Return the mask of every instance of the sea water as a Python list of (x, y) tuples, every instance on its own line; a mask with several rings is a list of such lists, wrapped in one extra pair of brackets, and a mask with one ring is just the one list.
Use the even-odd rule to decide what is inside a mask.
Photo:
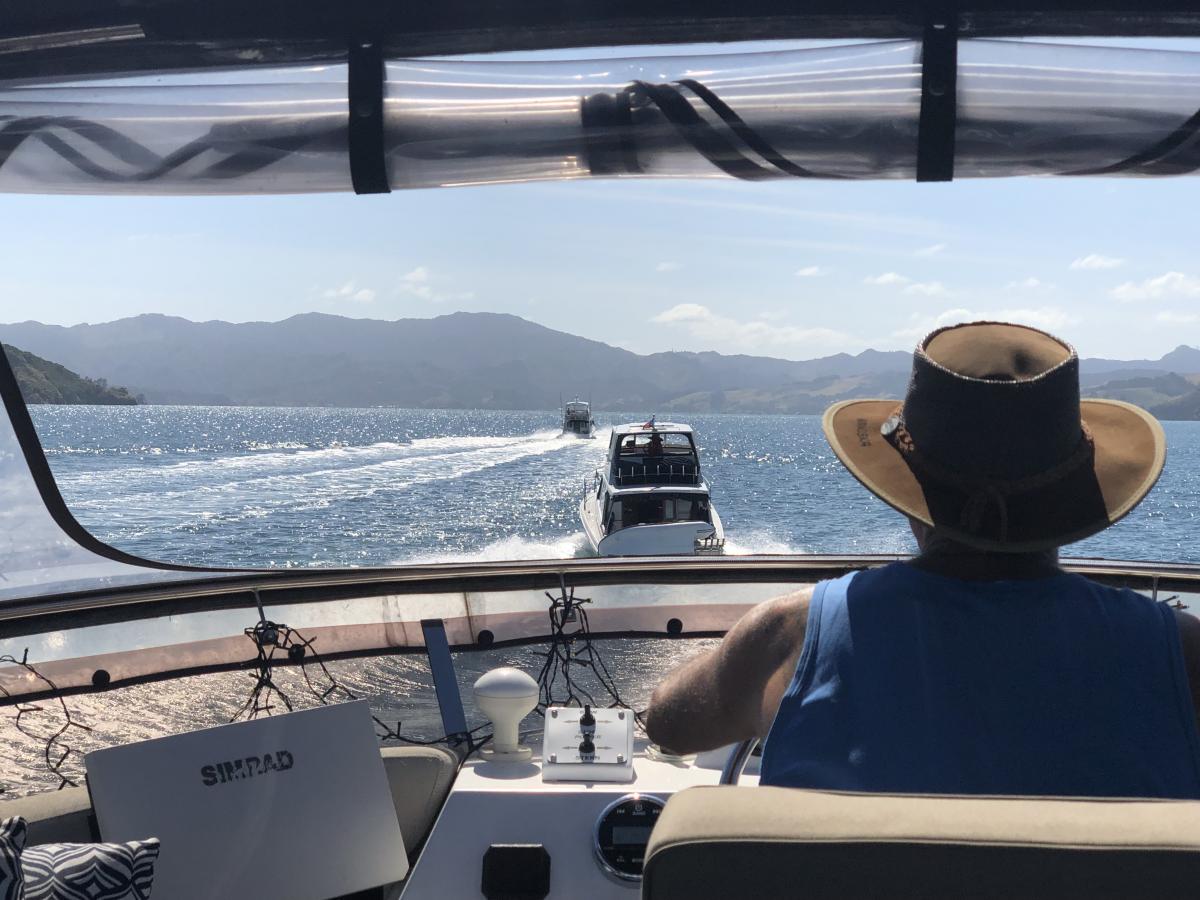
[[(134, 406), (130, 407), (39, 406), (31, 411), (60, 490), (73, 514), (95, 536), (133, 554), (162, 561), (217, 566), (335, 566), (570, 557), (586, 552), (577, 507), (586, 485), (605, 457), (611, 425), (648, 418), (644, 413), (598, 413), (599, 433), (591, 441), (561, 435), (556, 411), (508, 411)], [(689, 415), (700, 448), (701, 462), (733, 553), (906, 553), (915, 548), (905, 520), (858, 485), (828, 449), (817, 416)], [(1200, 563), (1200, 422), (1167, 422), (1168, 456), (1165, 474), (1146, 501), (1119, 525), (1065, 550), (1070, 555)]]

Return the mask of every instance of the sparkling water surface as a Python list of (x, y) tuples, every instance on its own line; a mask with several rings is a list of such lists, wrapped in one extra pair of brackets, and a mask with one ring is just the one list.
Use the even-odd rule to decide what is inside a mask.
[[(33, 409), (34, 420), (62, 494), (73, 513), (94, 535), (130, 553), (164, 561), (208, 565), (265, 566), (385, 565), (412, 562), (569, 557), (585, 552), (577, 508), (587, 478), (603, 462), (612, 423), (645, 420), (644, 413), (599, 413), (600, 432), (593, 441), (560, 435), (557, 412), (295, 408), (41, 406)], [(700, 445), (702, 464), (733, 553), (907, 553), (915, 549), (905, 521), (856, 483), (827, 448), (816, 416), (689, 415)], [(1200, 562), (1200, 422), (1167, 422), (1168, 460), (1164, 475), (1147, 500), (1120, 524), (1065, 551), (1071, 555)]]
[[(387, 565), (396, 563), (569, 557), (586, 552), (576, 510), (585, 482), (603, 460), (612, 423), (644, 420), (648, 413), (597, 413), (601, 431), (592, 442), (560, 436), (557, 413), (442, 410), (41, 406), (31, 410), (60, 490), (76, 518), (97, 537), (133, 554), (160, 560), (205, 565), (268, 566)], [(818, 416), (688, 415), (701, 449), (701, 459), (733, 553), (905, 553), (915, 548), (905, 520), (858, 485), (838, 463), (822, 437)], [(244, 673), (201, 676), (67, 700), (76, 717), (94, 730), (65, 736), (80, 751), (227, 722), (244, 701), (254, 679)], [(1168, 467), (1152, 493), (1125, 521), (1066, 550), (1067, 554), (1200, 563), (1200, 422), (1168, 422)], [(408, 735), (429, 738), (441, 733), (434, 694), (423, 655), (342, 661), (330, 665), (335, 677)], [(604, 640), (602, 649), (626, 701), (640, 707), (669, 668), (712, 641)], [(46, 770), (44, 742), (0, 727), (0, 783), (10, 796), (55, 787), (59, 782)], [(470, 704), (470, 685), (479, 674), (495, 665), (515, 665), (536, 675), (543, 650), (536, 646), (455, 655), (470, 723), (483, 721)], [(22, 723), (33, 734), (52, 734), (63, 722), (49, 704)], [(279, 681), (299, 708), (314, 704), (297, 672), (283, 671)], [(78, 754), (71, 754), (63, 770), (78, 778), (82, 769)]]

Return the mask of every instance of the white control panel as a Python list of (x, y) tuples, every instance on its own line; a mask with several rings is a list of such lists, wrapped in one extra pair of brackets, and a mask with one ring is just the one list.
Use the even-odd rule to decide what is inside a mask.
[(571, 781), (627, 783), (633, 780), (633, 755), (634, 715), (631, 710), (611, 708), (596, 709), (586, 706), (582, 708), (572, 707), (552, 707), (545, 710), (542, 775), (544, 781)]

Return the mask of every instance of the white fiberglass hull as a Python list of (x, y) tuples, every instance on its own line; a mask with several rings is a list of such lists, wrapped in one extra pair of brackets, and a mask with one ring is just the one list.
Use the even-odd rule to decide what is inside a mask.
[(634, 525), (606, 535), (603, 529), (599, 507), (594, 493), (589, 492), (580, 504), (580, 517), (590, 550), (598, 556), (682, 556), (698, 554), (697, 543), (706, 544), (714, 549), (708, 552), (718, 552), (724, 540), (723, 526), (715, 508), (710, 505), (711, 522), (677, 522), (658, 524)]

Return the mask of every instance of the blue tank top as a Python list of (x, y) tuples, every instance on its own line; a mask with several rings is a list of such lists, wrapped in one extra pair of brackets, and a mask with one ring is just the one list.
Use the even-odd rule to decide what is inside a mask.
[(898, 563), (817, 584), (811, 601), (802, 653), (764, 745), (761, 780), (763, 784), (872, 792), (1090, 796), (1200, 799), (1200, 740), (1173, 610), (1130, 591), (1107, 588), (1072, 573), (1024, 581), (970, 582), (932, 574)]

